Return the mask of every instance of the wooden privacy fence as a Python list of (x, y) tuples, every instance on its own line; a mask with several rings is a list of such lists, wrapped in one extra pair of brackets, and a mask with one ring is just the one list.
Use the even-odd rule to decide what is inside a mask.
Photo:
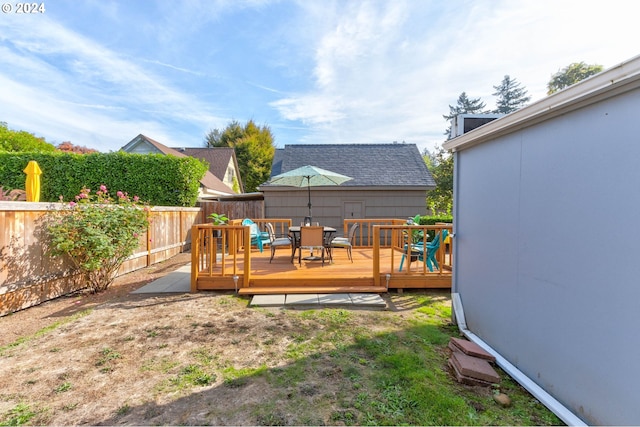
[(202, 211), (203, 218), (206, 219), (212, 213), (224, 214), (231, 219), (256, 218), (264, 218), (264, 202), (263, 198), (258, 200), (223, 200), (219, 201), (209, 200), (199, 200), (198, 204)]
[[(70, 262), (58, 257), (51, 257), (47, 254), (46, 235), (43, 224), (43, 219), (48, 212), (62, 208), (62, 204), (54, 203), (0, 202), (0, 316), (38, 304), (50, 299), (84, 288), (81, 278), (72, 268)], [(140, 236), (140, 245), (133, 255), (123, 264), (118, 273), (120, 275), (163, 261), (185, 250), (190, 249), (191, 239), (191, 226), (203, 222), (203, 217), (199, 208), (163, 207), (154, 207), (149, 212), (149, 226), (146, 232)]]

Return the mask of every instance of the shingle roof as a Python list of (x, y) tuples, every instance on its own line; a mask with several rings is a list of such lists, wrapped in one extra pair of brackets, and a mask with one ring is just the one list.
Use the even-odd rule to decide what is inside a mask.
[[(230, 194), (235, 194), (235, 192), (207, 169), (204, 176), (200, 181), (203, 186), (207, 188), (221, 193)], [(172, 155), (178, 157), (188, 157), (186, 155), (164, 145), (144, 135), (140, 134), (126, 145), (125, 147), (129, 146), (137, 142), (145, 141), (154, 147), (162, 153), (166, 155)]]
[(207, 161), (210, 165), (209, 170), (220, 179), (224, 180), (229, 163), (234, 157), (234, 149), (230, 147), (195, 148), (191, 147), (179, 148), (173, 148), (173, 149), (188, 156), (201, 159)]
[(342, 184), (342, 186), (402, 186), (435, 187), (435, 182), (415, 144), (332, 144), (304, 145), (287, 145), (283, 148), (276, 150), (272, 166), (271, 177), (307, 165), (311, 165), (352, 177), (353, 179)]

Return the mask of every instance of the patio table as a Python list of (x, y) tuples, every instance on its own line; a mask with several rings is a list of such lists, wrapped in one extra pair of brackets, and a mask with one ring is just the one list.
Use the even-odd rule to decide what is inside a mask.
[[(292, 238), (293, 245), (292, 246), (292, 258), (299, 245), (300, 237), (300, 226), (291, 226), (288, 230)], [(336, 232), (336, 228), (325, 226), (323, 227), (324, 241), (330, 243), (332, 235)], [(310, 256), (303, 258), (305, 260), (309, 260), (314, 261), (321, 260), (321, 258), (313, 255), (313, 249), (311, 249)], [(330, 257), (331, 260), (331, 254)]]

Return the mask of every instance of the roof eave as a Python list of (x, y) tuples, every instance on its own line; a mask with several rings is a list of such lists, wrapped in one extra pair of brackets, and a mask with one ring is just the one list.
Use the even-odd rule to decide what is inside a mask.
[(454, 152), (474, 146), (564, 114), (617, 95), (640, 87), (640, 55), (589, 78), (566, 89), (544, 98), (528, 106), (444, 143), (443, 148)]

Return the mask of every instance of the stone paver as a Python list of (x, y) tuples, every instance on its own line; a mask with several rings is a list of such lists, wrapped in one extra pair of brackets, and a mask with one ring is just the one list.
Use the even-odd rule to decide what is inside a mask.
[[(329, 307), (333, 306), (350, 307), (379, 308), (386, 308), (386, 301), (378, 294), (353, 293), (349, 294), (343, 293), (335, 294), (298, 294), (254, 295), (248, 306), (274, 307), (295, 306), (308, 306)], [(188, 264), (132, 292), (136, 294), (153, 293), (177, 293), (190, 292), (190, 282), (191, 266)]]
[(289, 306), (290, 305), (318, 305), (318, 294), (286, 294), (286, 300), (285, 305)]
[(386, 307), (386, 303), (379, 294), (367, 294), (361, 293), (359, 294), (349, 294), (354, 305), (361, 307), (369, 307), (382, 308)]
[(282, 294), (278, 294), (274, 295), (254, 295), (249, 305), (251, 306), (272, 307), (281, 307), (285, 305), (285, 301), (286, 295)]
[(329, 306), (334, 305), (351, 305), (353, 304), (349, 294), (343, 293), (345, 294), (336, 293), (338, 294), (317, 294), (318, 300), (319, 305), (325, 305)]

